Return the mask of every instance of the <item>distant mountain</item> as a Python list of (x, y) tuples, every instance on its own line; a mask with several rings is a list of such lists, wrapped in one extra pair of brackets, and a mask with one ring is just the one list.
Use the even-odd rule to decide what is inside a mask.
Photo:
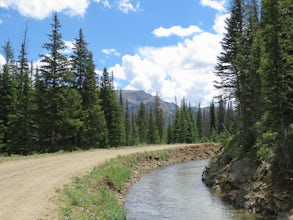
[[(122, 91), (122, 95), (123, 103), (129, 102), (128, 103), (128, 105), (130, 112), (137, 113), (141, 102), (145, 105), (146, 109), (154, 108), (155, 102), (155, 96), (153, 96), (147, 93), (142, 90), (121, 90)], [(174, 103), (167, 102), (161, 99), (160, 100), (160, 104), (164, 112), (166, 119), (166, 121), (169, 121), (174, 117), (177, 105)], [(117, 89), (116, 94), (119, 100), (120, 94), (120, 90), (118, 90)]]

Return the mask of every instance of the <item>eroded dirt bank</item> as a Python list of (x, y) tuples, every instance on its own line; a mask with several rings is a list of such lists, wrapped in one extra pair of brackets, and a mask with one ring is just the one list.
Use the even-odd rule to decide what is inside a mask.
[(90, 171), (95, 167), (109, 159), (117, 157), (119, 155), (125, 155), (142, 152), (167, 149), (177, 149), (172, 157), (163, 162), (157, 161), (148, 163), (147, 160), (143, 163), (141, 167), (133, 177), (132, 181), (136, 181), (137, 178), (144, 173), (159, 166), (191, 160), (210, 157), (213, 153), (213, 149), (216, 145), (211, 144), (189, 145), (184, 144), (182, 145), (171, 145), (149, 146), (136, 148), (134, 147), (112, 150), (102, 150), (102, 149), (83, 152), (70, 153), (61, 155), (54, 155), (42, 158), (30, 159), (15, 161), (4, 162), (0, 164), (0, 219), (7, 219), (11, 220), (16, 219), (43, 219), (50, 218), (52, 211), (56, 209), (55, 204), (49, 200), (56, 195), (55, 189), (60, 188), (65, 184), (70, 183), (73, 176), (80, 176)]

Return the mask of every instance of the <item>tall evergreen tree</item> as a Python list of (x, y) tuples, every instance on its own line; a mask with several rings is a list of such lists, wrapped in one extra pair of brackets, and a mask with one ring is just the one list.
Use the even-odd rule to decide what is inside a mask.
[(263, 92), (265, 104), (265, 110), (267, 115), (266, 119), (266, 126), (270, 128), (272, 132), (277, 132), (277, 137), (276, 142), (279, 167), (292, 167), (292, 156), (289, 152), (289, 148), (287, 136), (286, 134), (293, 121), (292, 114), (292, 83), (293, 79), (292, 70), (292, 31), (289, 27), (292, 22), (292, 4), (288, 3), (288, 1), (267, 0), (262, 2), (263, 49), (264, 49), (262, 60), (262, 71), (264, 88)]
[(2, 47), (2, 51), (3, 51), (6, 62), (2, 68), (0, 74), (0, 104), (1, 102), (0, 109), (0, 121), (2, 121), (3, 125), (2, 129), (3, 131), (4, 136), (2, 140), (2, 147), (1, 151), (6, 151), (7, 149), (5, 148), (8, 140), (8, 133), (9, 115), (10, 115), (14, 114), (15, 94), (15, 86), (14, 75), (15, 67), (14, 54), (10, 41), (8, 40)]
[(210, 113), (209, 111), (210, 115), (210, 131), (213, 132), (211, 131), (216, 130), (216, 115), (214, 101), (212, 101), (212, 103), (210, 105)]
[(113, 79), (111, 78), (110, 77), (108, 72), (106, 68), (105, 68), (101, 77), (100, 84), (100, 92), (101, 104), (103, 112), (104, 112), (107, 126), (108, 132), (109, 145), (113, 147), (121, 146), (125, 144), (125, 136), (124, 121), (123, 117), (122, 110), (117, 100), (116, 93), (115, 95), (113, 84)]
[(225, 117), (225, 104), (223, 99), (222, 98), (221, 96), (219, 100), (218, 115), (218, 127), (217, 125), (218, 130), (217, 128), (218, 133), (220, 133), (224, 132), (225, 128), (225, 123), (224, 125)]
[(135, 145), (139, 144), (139, 139), (138, 132), (137, 123), (136, 125), (137, 118), (135, 114), (133, 112), (131, 117), (132, 131), (132, 136), (131, 145)]
[(2, 148), (5, 146), (3, 142), (4, 142), (4, 134), (5, 134), (3, 122), (4, 121), (0, 120), (0, 152), (3, 152)]
[(179, 107), (176, 107), (175, 115), (173, 121), (172, 127), (173, 137), (174, 138), (173, 143), (180, 143), (180, 111)]
[[(227, 22), (227, 32), (222, 42), (223, 51), (218, 58), (219, 63), (216, 67), (216, 74), (221, 78), (221, 82), (216, 85), (216, 87), (224, 90), (229, 97), (235, 97), (237, 106), (239, 119), (238, 123), (240, 136), (242, 140), (243, 151), (249, 151), (256, 141), (256, 132), (253, 126), (259, 119), (261, 111), (261, 105), (260, 101), (261, 93), (260, 77), (258, 71), (260, 63), (259, 54), (260, 52), (258, 30), (259, 28), (258, 13), (259, 15), (257, 1), (233, 0), (232, 3), (231, 15)], [(250, 62), (250, 66), (246, 64)]]
[(147, 134), (146, 130), (147, 120), (147, 114), (145, 106), (143, 102), (141, 102), (140, 105), (138, 112), (138, 115), (136, 121), (138, 131), (139, 141), (141, 143), (145, 143), (146, 141)]
[(197, 119), (196, 121), (197, 125), (198, 137), (200, 140), (203, 136), (203, 128), (202, 115), (202, 111), (200, 103), (198, 104), (197, 113)]
[(149, 111), (148, 119), (147, 136), (147, 143), (150, 144), (158, 144), (160, 140), (159, 139), (159, 133), (158, 128), (155, 122), (155, 119), (154, 114), (152, 108)]
[(186, 142), (188, 143), (192, 143), (196, 141), (197, 132), (196, 121), (194, 115), (194, 113), (190, 104), (189, 105), (187, 112), (186, 119), (188, 124), (187, 125), (187, 129)]
[(101, 108), (97, 84), (97, 79), (95, 71), (95, 66), (93, 61), (93, 57), (92, 53), (88, 50), (87, 43), (83, 34), (82, 29), (80, 29), (78, 36), (75, 40), (74, 44), (73, 53), (71, 57), (72, 68), (71, 70), (73, 74), (73, 88), (78, 91), (81, 97), (82, 101), (80, 112), (80, 116), (83, 123), (78, 132), (76, 138), (76, 146), (84, 148), (106, 147), (108, 142), (108, 131), (106, 125), (104, 114)]
[(126, 145), (131, 145), (133, 136), (133, 131), (131, 119), (129, 110), (128, 101), (126, 103), (124, 118), (125, 124), (125, 131)]
[(57, 13), (55, 13), (53, 19), (51, 34), (48, 34), (49, 42), (44, 44), (43, 48), (47, 50), (49, 54), (41, 56), (41, 63), (39, 81), (41, 86), (41, 97), (39, 99), (40, 109), (38, 110), (40, 139), (40, 145), (45, 147), (44, 151), (48, 151), (50, 152), (68, 148), (74, 146), (73, 140), (81, 125), (77, 111), (80, 105), (81, 101), (79, 96), (70, 86), (71, 73), (69, 71), (67, 57), (61, 53), (65, 48), (65, 44), (62, 39), (62, 35), (60, 32), (61, 25), (58, 18)]
[(155, 118), (155, 122), (158, 129), (160, 141), (161, 143), (163, 140), (164, 136), (165, 122), (163, 109), (162, 109), (159, 96), (158, 93), (157, 93), (155, 97), (154, 110)]
[(171, 144), (174, 143), (173, 128), (172, 130), (173, 126), (172, 128), (172, 123), (169, 123), (167, 129), (167, 144)]
[(26, 30), (24, 39), (21, 45), (21, 49), (20, 54), (18, 58), (18, 66), (17, 73), (15, 77), (15, 83), (16, 87), (15, 91), (16, 95), (16, 99), (14, 108), (17, 109), (15, 113), (10, 115), (9, 119), (8, 138), (8, 147), (7, 151), (10, 153), (23, 154), (28, 154), (34, 152), (37, 138), (36, 133), (36, 129), (34, 118), (33, 116), (35, 112), (35, 104), (33, 96), (33, 92), (31, 80), (29, 75), (30, 73), (29, 65), (27, 57), (26, 48)]

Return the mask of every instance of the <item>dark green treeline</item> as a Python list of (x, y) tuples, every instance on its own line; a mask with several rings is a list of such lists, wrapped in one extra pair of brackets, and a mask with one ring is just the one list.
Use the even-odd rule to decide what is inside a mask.
[[(54, 14), (51, 26), (51, 31), (48, 35), (48, 41), (42, 45), (46, 53), (40, 56), (41, 61), (39, 66), (35, 68), (27, 58), (26, 31), (16, 60), (10, 41), (5, 42), (1, 48), (7, 62), (1, 67), (0, 76), (0, 154), (21, 154), (25, 155), (35, 153), (55, 152), (61, 150), (70, 151), (76, 149), (103, 148), (129, 145), (169, 143), (189, 143), (210, 138), (221, 130), (222, 123), (216, 124), (216, 116), (224, 122), (226, 107), (222, 102), (222, 115), (218, 117), (218, 113), (214, 107), (208, 111), (199, 112), (197, 116), (191, 108), (186, 106), (185, 100), (182, 101), (182, 106), (177, 109), (174, 121), (167, 125), (163, 110), (160, 105), (160, 97), (156, 96), (153, 108), (147, 109), (142, 102), (139, 109), (135, 114), (129, 110), (128, 103), (122, 103), (122, 92), (118, 101), (113, 84), (113, 76), (105, 69), (100, 77), (96, 76), (93, 55), (89, 48), (81, 29), (75, 38), (73, 51), (70, 57), (64, 55), (65, 44), (62, 38), (61, 27), (57, 14)], [(198, 128), (201, 132), (197, 132)]]
[(226, 149), (226, 159), (238, 158), (250, 156), (265, 160), (273, 164), (279, 175), (283, 173), (293, 176), (293, 96), (293, 5), (291, 0), (233, 0), (231, 3), (231, 15), (227, 22), (227, 32), (222, 42), (223, 51), (218, 58), (218, 64), (216, 67), (216, 73), (221, 79), (216, 85), (223, 93), (226, 98), (234, 97), (235, 101), (234, 105), (237, 110), (237, 118), (235, 129), (230, 136), (228, 146)]

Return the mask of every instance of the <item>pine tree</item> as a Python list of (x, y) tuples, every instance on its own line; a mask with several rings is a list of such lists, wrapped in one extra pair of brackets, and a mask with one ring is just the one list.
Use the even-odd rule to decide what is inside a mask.
[(236, 63), (235, 62), (237, 58), (239, 49), (238, 40), (242, 33), (242, 0), (233, 0), (232, 3), (231, 14), (230, 18), (226, 21), (227, 25), (226, 31), (227, 31), (221, 43), (223, 51), (218, 58), (218, 63), (216, 66), (216, 75), (220, 78), (221, 82), (216, 82), (216, 88), (221, 89), (225, 94), (225, 96), (231, 97), (240, 87), (239, 83), (240, 71)]
[(232, 102), (230, 102), (227, 104), (227, 108), (224, 120), (224, 123), (226, 132), (232, 132), (234, 129), (235, 131), (234, 126), (235, 120), (233, 106)]
[(43, 48), (47, 50), (49, 54), (41, 56), (41, 63), (39, 80), (38, 84), (43, 86), (39, 88), (42, 93), (40, 94), (39, 103), (38, 115), (39, 119), (39, 130), (40, 146), (43, 146), (45, 151), (53, 152), (58, 150), (72, 148), (74, 144), (74, 139), (82, 124), (78, 118), (78, 109), (81, 103), (81, 98), (70, 86), (70, 82), (72, 78), (68, 66), (68, 62), (66, 56), (61, 53), (65, 48), (65, 44), (62, 39), (62, 35), (60, 32), (61, 25), (58, 18), (57, 13), (53, 16), (52, 30), (50, 34), (48, 34), (49, 42), (44, 44)]
[(4, 137), (3, 136), (2, 143), (2, 147), (1, 151), (7, 151), (6, 147), (8, 139), (8, 133), (9, 115), (13, 115), (14, 113), (15, 95), (15, 83), (14, 79), (15, 71), (16, 68), (14, 58), (14, 54), (10, 41), (8, 40), (2, 47), (2, 51), (3, 51), (6, 62), (2, 68), (0, 74), (0, 95), (1, 93), (0, 100), (0, 121), (2, 121), (3, 125), (2, 129)]
[(171, 144), (174, 143), (174, 138), (173, 134), (172, 123), (169, 123), (167, 129), (167, 144)]
[(185, 143), (187, 142), (188, 128), (188, 121), (190, 121), (189, 115), (187, 109), (187, 107), (185, 99), (183, 99), (181, 103), (181, 106), (179, 118), (179, 143)]
[(217, 125), (218, 130), (217, 128), (218, 133), (220, 133), (224, 132), (225, 128), (225, 123), (224, 125), (225, 117), (225, 104), (223, 99), (222, 98), (221, 96), (219, 100), (218, 115), (218, 127)]
[(210, 111), (209, 109), (210, 117), (210, 132), (214, 131), (215, 129), (216, 131), (216, 115), (214, 101), (212, 101), (212, 103), (210, 105)]
[(148, 117), (147, 138), (147, 143), (150, 144), (158, 144), (160, 140), (159, 139), (159, 133), (158, 128), (155, 122), (154, 114), (152, 108), (151, 110), (150, 108)]
[(4, 121), (0, 120), (0, 152), (3, 152), (2, 148), (5, 146), (4, 143), (4, 136), (5, 134), (3, 122)]
[(197, 119), (196, 121), (197, 125), (198, 137), (200, 140), (203, 136), (203, 128), (202, 115), (202, 111), (200, 103), (198, 105), (197, 112), (198, 110), (197, 115)]
[(16, 89), (15, 90), (16, 96), (16, 100), (14, 108), (18, 110), (15, 113), (10, 115), (9, 119), (8, 136), (9, 141), (8, 142), (7, 150), (9, 153), (24, 154), (28, 154), (34, 152), (37, 138), (35, 130), (36, 130), (35, 122), (33, 116), (35, 112), (35, 104), (33, 96), (33, 92), (31, 80), (29, 76), (30, 72), (29, 65), (27, 57), (26, 48), (26, 31), (25, 34), (24, 39), (21, 45), (21, 49), (20, 54), (18, 58), (18, 69), (15, 78)]
[(238, 123), (239, 139), (243, 140), (241, 144), (243, 152), (249, 152), (251, 147), (255, 144), (257, 138), (255, 129), (254, 128), (255, 123), (259, 120), (261, 112), (261, 90), (259, 70), (260, 62), (259, 56), (260, 50), (259, 42), (260, 38), (258, 34), (259, 27), (258, 8), (257, 1), (234, 0), (232, 3), (231, 17), (227, 21), (227, 32), (222, 42), (223, 51), (218, 58), (219, 63), (216, 67), (216, 73), (222, 80), (215, 86), (226, 92), (226, 96), (235, 98), (238, 111)]
[(161, 107), (160, 99), (158, 93), (157, 93), (155, 97), (154, 110), (155, 118), (155, 122), (158, 129), (160, 141), (161, 142), (163, 141), (164, 137), (165, 122), (163, 109)]
[(108, 135), (109, 145), (113, 147), (121, 146), (125, 144), (125, 134), (124, 121), (123, 117), (122, 110), (117, 100), (116, 94), (115, 93), (113, 89), (113, 79), (109, 77), (109, 74), (106, 68), (105, 68), (101, 77), (100, 84), (100, 96), (102, 109), (105, 115), (106, 122), (108, 131)]
[(132, 133), (133, 131), (132, 124), (130, 116), (129, 108), (128, 104), (128, 100), (126, 103), (124, 118), (125, 124), (125, 131), (126, 145), (131, 145), (132, 143), (133, 133)]
[(132, 136), (131, 145), (135, 145), (139, 144), (139, 139), (137, 125), (136, 123), (137, 119), (136, 115), (133, 112), (131, 117), (132, 131)]
[(108, 143), (108, 131), (106, 126), (105, 117), (100, 105), (101, 100), (99, 98), (97, 83), (97, 79), (95, 71), (95, 66), (93, 60), (93, 56), (91, 52), (87, 48), (88, 43), (85, 41), (82, 29), (80, 29), (79, 34), (74, 43), (73, 54), (71, 57), (72, 68), (71, 70), (73, 74), (73, 88), (78, 91), (81, 97), (82, 101), (80, 112), (80, 116), (82, 119), (83, 123), (80, 128), (76, 135), (76, 146), (78, 146), (86, 149), (91, 148), (102, 147), (106, 147)]
[(270, 128), (272, 132), (277, 132), (277, 138), (276, 142), (279, 167), (284, 167), (288, 168), (292, 166), (292, 156), (289, 152), (289, 147), (286, 134), (292, 123), (292, 71), (292, 36), (292, 31), (289, 27), (292, 22), (292, 5), (287, 1), (268, 0), (263, 2), (262, 7), (263, 46), (262, 71), (264, 88), (263, 91), (266, 115), (266, 126)]
[(196, 121), (192, 109), (191, 105), (189, 103), (189, 106), (187, 110), (186, 116), (187, 124), (187, 129), (186, 142), (188, 143), (192, 143), (196, 141), (197, 131), (196, 125)]
[(147, 115), (145, 106), (143, 102), (141, 102), (140, 105), (138, 112), (138, 114), (136, 122), (138, 129), (139, 142), (141, 143), (145, 143), (146, 141), (147, 134), (146, 130), (147, 120)]
[(180, 110), (177, 106), (176, 109), (175, 114), (172, 126), (173, 135), (174, 141), (173, 139), (173, 143), (180, 143)]

